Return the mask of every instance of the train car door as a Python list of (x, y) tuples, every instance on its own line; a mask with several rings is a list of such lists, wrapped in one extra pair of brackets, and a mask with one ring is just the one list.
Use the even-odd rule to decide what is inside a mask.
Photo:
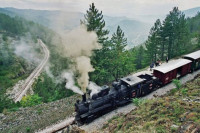
[(181, 77), (182, 73), (182, 67), (178, 67), (180, 68), (177, 68), (177, 73), (176, 77), (178, 78)]

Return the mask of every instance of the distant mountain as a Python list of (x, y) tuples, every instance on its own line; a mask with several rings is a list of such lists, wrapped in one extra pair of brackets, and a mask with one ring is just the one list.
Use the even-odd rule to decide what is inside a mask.
[[(118, 24), (125, 33), (125, 35), (128, 39), (128, 42), (132, 44), (137, 45), (142, 43), (147, 39), (151, 25), (150, 24), (135, 20), (123, 17), (113, 18), (113, 20), (112, 21), (112, 17), (105, 16), (106, 26), (107, 24), (106, 28), (109, 29), (111, 35), (116, 31)], [(129, 47), (132, 47), (132, 45), (129, 45)]]
[[(67, 30), (70, 30), (75, 27), (79, 25), (80, 21), (80, 19), (83, 15), (82, 13), (74, 12), (63, 12), (56, 10), (41, 10), (25, 9), (7, 8), (0, 8), (0, 12), (4, 13), (10, 16), (19, 16), (25, 18), (25, 19), (33, 21), (48, 27), (53, 29), (55, 30), (56, 28), (56, 31), (58, 26), (55, 25), (58, 25), (63, 28)], [(61, 25), (61, 21), (62, 23), (63, 25)], [(66, 26), (63, 26), (64, 24)], [(61, 19), (62, 17), (62, 21)]]
[[(14, 16), (20, 16), (38, 23), (48, 27), (56, 31), (63, 31), (67, 32), (78, 26), (80, 23), (80, 19), (84, 19), (84, 14), (80, 12), (64, 12), (57, 10), (38, 10), (26, 9), (6, 8), (0, 8), (0, 13), (3, 13), (13, 17)], [(133, 47), (134, 46), (142, 43), (146, 40), (149, 33), (150, 28), (158, 17), (162, 20), (160, 21), (164, 20), (164, 19), (166, 15), (157, 15), (159, 16), (153, 15), (149, 15), (147, 16), (135, 16), (136, 19), (133, 19), (125, 17), (118, 17), (104, 16), (105, 21), (106, 23), (106, 27), (110, 32), (110, 36), (116, 31), (118, 24), (121, 27), (128, 39), (128, 41), (130, 45), (129, 47)], [(183, 11), (186, 15), (186, 17), (192, 17), (196, 15), (199, 10), (200, 12), (200, 7), (195, 7), (197, 8), (194, 8)]]
[(186, 17), (194, 17), (199, 11), (200, 13), (200, 7), (195, 7), (197, 8), (193, 8), (186, 10), (182, 11), (185, 13)]
[[(84, 19), (84, 14), (79, 12), (64, 12), (60, 11), (42, 10), (23, 9), (9, 8), (0, 8), (0, 12), (6, 14), (10, 16), (20, 16), (29, 20), (31, 20), (38, 23), (48, 27), (56, 31), (63, 31), (63, 30), (67, 32), (78, 26), (80, 23), (80, 19)], [(151, 25), (147, 23), (125, 17), (118, 17), (104, 16), (105, 21), (106, 23), (106, 27), (110, 32), (110, 37), (116, 30), (118, 25), (120, 25), (120, 26), (125, 33), (126, 36), (130, 45), (129, 47), (143, 43), (147, 38)]]

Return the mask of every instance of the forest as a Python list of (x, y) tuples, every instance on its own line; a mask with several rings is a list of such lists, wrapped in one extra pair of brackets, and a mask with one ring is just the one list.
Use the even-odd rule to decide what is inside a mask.
[[(19, 17), (11, 17), (0, 13), (0, 34), (2, 35), (0, 54), (0, 112), (17, 110), (20, 107), (33, 106), (42, 103), (50, 102), (74, 95), (74, 93), (70, 90), (65, 88), (65, 81), (62, 80), (56, 84), (55, 80), (60, 78), (62, 72), (68, 68), (71, 60), (63, 56), (60, 36), (54, 31), (43, 26)], [(102, 49), (93, 51), (96, 53), (92, 57), (91, 62), (96, 71), (89, 73), (90, 80), (101, 86), (105, 84), (110, 85), (111, 82), (136, 71), (149, 67), (150, 64), (158, 60), (165, 61), (166, 58), (172, 59), (196, 50), (200, 48), (200, 12), (194, 17), (190, 18), (186, 18), (183, 12), (182, 12), (176, 7), (173, 8), (162, 22), (158, 18), (151, 29), (148, 38), (144, 43), (131, 49), (127, 49), (128, 42), (124, 32), (119, 25), (110, 38), (108, 37), (109, 31), (105, 27), (106, 23), (104, 20), (102, 11), (98, 10), (93, 3), (92, 3), (80, 23), (86, 25), (88, 31), (95, 31), (98, 37), (98, 43), (102, 44)], [(50, 70), (52, 73), (53, 77), (51, 77), (44, 71), (34, 84), (33, 87), (34, 95), (29, 95), (23, 98), (20, 103), (13, 103), (5, 94), (7, 88), (11, 87), (20, 80), (26, 78), (33, 68), (29, 70), (26, 70), (28, 63), (22, 58), (14, 54), (13, 50), (10, 46), (9, 38), (11, 37), (17, 39), (26, 35), (26, 34), (30, 34), (33, 40), (36, 42), (38, 36), (47, 45), (51, 53), (50, 58)], [(21, 73), (22, 68), (28, 72), (24, 73)], [(11, 70), (15, 70), (14, 75)]]

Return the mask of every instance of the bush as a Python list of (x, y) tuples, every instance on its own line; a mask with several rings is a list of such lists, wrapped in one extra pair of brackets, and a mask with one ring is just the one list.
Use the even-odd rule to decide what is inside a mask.
[(37, 94), (33, 95), (28, 95), (23, 97), (20, 103), (23, 107), (27, 107), (30, 106), (28, 107), (32, 106), (37, 105), (42, 103), (42, 101), (41, 97), (37, 96), (39, 95)]
[(30, 132), (30, 127), (27, 127), (26, 130), (28, 132)]
[(185, 95), (188, 93), (188, 89), (187, 88), (183, 88), (181, 91), (182, 94)]
[(165, 127), (161, 126), (157, 126), (159, 127), (156, 127), (156, 132), (159, 133), (165, 133), (166, 131)]
[(180, 89), (181, 87), (181, 82), (177, 79), (173, 79), (173, 83), (175, 84), (176, 88), (176, 89)]
[(133, 102), (136, 106), (140, 106), (144, 101), (144, 100), (137, 98), (135, 98), (132, 100)]
[(2, 93), (6, 93), (2, 91), (4, 90), (1, 90), (0, 93), (0, 113), (4, 113), (2, 112), (6, 113), (10, 111), (14, 111), (18, 110), (18, 109), (20, 106), (20, 104), (16, 103), (14, 103), (11, 99), (7, 98), (9, 97), (5, 95)]

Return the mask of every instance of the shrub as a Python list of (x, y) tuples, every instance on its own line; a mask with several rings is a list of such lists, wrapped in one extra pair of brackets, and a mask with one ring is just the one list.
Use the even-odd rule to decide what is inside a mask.
[(180, 89), (181, 87), (181, 82), (177, 79), (173, 79), (173, 83), (175, 84), (176, 88), (176, 89)]
[(26, 132), (30, 132), (30, 127), (27, 127), (26, 130)]
[(126, 129), (128, 129), (134, 125), (130, 122), (129, 121), (126, 125)]
[(42, 101), (41, 97), (38, 96), (38, 94), (33, 94), (35, 95), (28, 95), (23, 97), (20, 103), (21, 103), (22, 106), (25, 107), (37, 105), (43, 103), (40, 101)]
[(188, 93), (188, 89), (187, 88), (183, 88), (181, 91), (182, 94), (185, 95)]
[(176, 133), (178, 129), (179, 128), (173, 127), (170, 128), (172, 133)]
[(158, 126), (156, 129), (157, 133), (165, 133), (166, 132), (165, 127), (161, 126)]
[(173, 89), (170, 91), (170, 95), (174, 95), (177, 91), (177, 89)]
[(145, 102), (145, 100), (137, 98), (135, 98), (132, 100), (133, 102), (136, 106), (140, 106), (141, 104)]
[(3, 92), (0, 92), (0, 109), (0, 113), (4, 112), (5, 114), (5, 110), (7, 112), (11, 111), (15, 111), (19, 109), (18, 108), (20, 107), (20, 104), (16, 103), (15, 103), (5, 95), (3, 94), (1, 94)]

